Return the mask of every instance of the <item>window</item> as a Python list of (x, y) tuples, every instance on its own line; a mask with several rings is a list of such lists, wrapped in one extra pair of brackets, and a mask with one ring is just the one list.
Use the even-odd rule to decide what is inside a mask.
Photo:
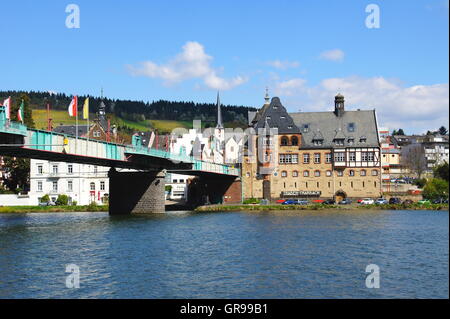
[(58, 165), (53, 165), (52, 168), (52, 172), (53, 174), (57, 174), (58, 172)]
[(298, 146), (298, 138), (295, 136), (294, 135), (291, 139), (291, 144), (294, 146)]
[(326, 172), (326, 176), (330, 177), (331, 175), (332, 177), (332, 171), (331, 170), (327, 170)]
[(356, 152), (349, 152), (349, 161), (354, 162), (356, 161)]
[(96, 166), (94, 166), (94, 173), (96, 174), (98, 171), (98, 167)]
[(314, 176), (316, 177), (320, 177), (320, 172), (321, 171), (317, 170), (314, 172)]
[(294, 177), (298, 177), (298, 171), (294, 170), (292, 173), (293, 178)]
[(306, 133), (309, 131), (309, 124), (305, 124), (302, 126), (302, 130), (305, 134)]
[(58, 190), (58, 183), (57, 181), (53, 181), (52, 184), (52, 190), (53, 192), (57, 192)]
[(348, 123), (348, 127), (346, 128), (348, 128), (348, 132), (354, 132), (355, 130), (355, 123)]
[(360, 172), (360, 176), (366, 176), (366, 170), (361, 170)]
[(281, 139), (281, 146), (287, 146), (288, 144), (288, 138), (285, 136), (284, 135)]
[(355, 176), (355, 171), (354, 170), (350, 170), (349, 172), (349, 176)]
[(303, 176), (305, 177), (309, 177), (309, 172), (310, 171), (306, 170), (303, 172)]
[(362, 161), (374, 161), (374, 152), (362, 152), (361, 155)]
[(43, 174), (43, 166), (42, 165), (38, 165), (37, 168), (38, 174)]
[(38, 181), (37, 184), (37, 190), (38, 192), (42, 192), (43, 190), (43, 185), (42, 181)]
[(297, 164), (298, 162), (298, 154), (291, 154), (292, 159), (292, 163)]
[(351, 145), (354, 143), (354, 138), (348, 138), (348, 144)]
[(303, 163), (305, 164), (309, 164), (310, 160), (310, 154), (308, 153), (304, 153), (303, 156)]
[(184, 179), (180, 179), (179, 183), (180, 181), (180, 183), (184, 183)]
[(336, 152), (335, 155), (335, 159), (334, 157), (335, 162), (344, 162), (345, 160), (345, 153), (343, 152)]
[(90, 184), (90, 189), (91, 191), (95, 191), (95, 184), (96, 183), (92, 182)]
[(344, 139), (334, 139), (335, 146), (336, 145), (340, 145), (340, 146), (344, 145)]
[(72, 164), (68, 164), (68, 173), (71, 174), (73, 173), (73, 165)]
[(178, 183), (178, 180), (177, 179), (173, 179), (173, 183)]
[(316, 147), (317, 146), (323, 145), (323, 139), (313, 139), (313, 143)]
[(73, 191), (73, 181), (68, 181), (67, 184), (67, 191), (69, 192)]
[(263, 145), (272, 145), (272, 139), (268, 137), (264, 137), (263, 140)]
[(105, 183), (106, 182), (102, 181), (100, 183), (100, 189), (101, 191), (105, 191)]
[(319, 153), (315, 153), (314, 156), (314, 163), (316, 164), (320, 164), (321, 162), (321, 154)]
[(366, 137), (361, 137), (360, 139), (360, 143), (366, 143), (367, 139)]
[(377, 176), (378, 175), (378, 171), (374, 169), (373, 171), (372, 169), (372, 176)]
[(329, 164), (330, 163), (332, 162), (332, 154), (330, 153), (326, 153), (325, 156), (325, 162)]
[(337, 176), (342, 177), (343, 175), (343, 171), (342, 170), (338, 170), (337, 172)]
[(281, 173), (281, 177), (287, 177), (287, 171), (282, 171)]

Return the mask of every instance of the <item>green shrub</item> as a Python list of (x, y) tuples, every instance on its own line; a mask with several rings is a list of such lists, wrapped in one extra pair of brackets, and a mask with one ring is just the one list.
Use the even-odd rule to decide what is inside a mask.
[(243, 204), (259, 204), (260, 202), (260, 200), (255, 198), (247, 198), (249, 199), (245, 199), (243, 202)]
[(50, 198), (48, 194), (47, 194), (43, 196), (40, 201), (43, 203), (51, 201), (50, 200)]
[(417, 179), (414, 181), (414, 185), (415, 185), (420, 188), (422, 188), (426, 185), (427, 181), (427, 179), (425, 178), (420, 178), (422, 179)]
[(58, 195), (58, 197), (56, 201), (56, 205), (64, 205), (64, 206), (68, 205), (68, 203), (69, 199), (67, 195), (61, 194), (62, 195)]

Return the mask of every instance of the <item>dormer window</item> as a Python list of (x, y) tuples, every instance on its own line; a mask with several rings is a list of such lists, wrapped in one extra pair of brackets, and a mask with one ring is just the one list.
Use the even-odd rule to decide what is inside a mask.
[(286, 119), (286, 117), (284, 116), (280, 116), (280, 119)]
[(271, 118), (271, 116), (266, 116), (266, 120), (270, 120)]
[(350, 132), (354, 132), (355, 130), (355, 123), (349, 123), (347, 127), (349, 133)]
[(292, 129), (293, 127), (290, 125), (289, 124), (288, 129)]
[(352, 137), (350, 138), (348, 138), (348, 144), (352, 145), (354, 142), (354, 138)]
[(334, 139), (334, 144), (336, 145), (343, 146), (344, 144), (344, 139)]
[(367, 139), (364, 135), (363, 137), (360, 138), (360, 143), (366, 143)]
[(302, 131), (305, 133), (309, 132), (309, 124), (304, 124), (302, 127)]
[(323, 145), (323, 139), (314, 139), (313, 142), (314, 145), (317, 146)]

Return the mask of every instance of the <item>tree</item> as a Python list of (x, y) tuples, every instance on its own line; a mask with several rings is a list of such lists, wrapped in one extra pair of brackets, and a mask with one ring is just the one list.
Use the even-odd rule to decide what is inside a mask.
[(56, 205), (68, 205), (68, 203), (69, 199), (67, 195), (61, 194), (59, 195), (58, 196), (58, 197), (56, 201)]
[(21, 93), (17, 99), (15, 101), (12, 106), (11, 111), (11, 116), (13, 121), (18, 121), (18, 116), (17, 116), (22, 100), (24, 103), (24, 124), (30, 128), (34, 128), (35, 124), (32, 117), (32, 110), (30, 104), (30, 100), (29, 96), (25, 93)]
[(401, 156), (402, 164), (407, 168), (420, 179), (422, 175), (427, 169), (427, 162), (424, 149), (421, 144), (411, 144), (402, 148), (402, 152)]
[(440, 178), (448, 182), (449, 180), (449, 163), (445, 162), (441, 164), (436, 166), (433, 170), (433, 174), (435, 178)]
[(30, 163), (29, 159), (16, 158), (10, 157), (4, 157), (4, 162), (5, 172), (6, 177), (4, 181), (5, 186), (10, 190), (15, 191), (20, 188), (20, 189), (25, 190), (29, 188), (29, 181)]
[(447, 181), (437, 178), (433, 178), (428, 181), (423, 190), (423, 197), (431, 200), (441, 198), (447, 198), (448, 196), (448, 191), (449, 185)]
[(393, 136), (398, 135), (405, 135), (405, 133), (401, 127), (399, 130), (395, 130), (395, 128), (392, 133)]
[(441, 126), (438, 131), (440, 135), (446, 135), (448, 132), (449, 131), (445, 128), (447, 127)]

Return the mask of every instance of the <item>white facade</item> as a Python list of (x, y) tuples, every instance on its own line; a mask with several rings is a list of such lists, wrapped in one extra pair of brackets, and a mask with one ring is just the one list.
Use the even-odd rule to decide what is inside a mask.
[(32, 205), (38, 205), (40, 198), (48, 194), (52, 201), (56, 201), (59, 195), (65, 195), (69, 196), (69, 202), (76, 201), (78, 205), (88, 205), (92, 202), (99, 204), (106, 204), (109, 194), (109, 180), (108, 175), (109, 167), (72, 163), (59, 162), (31, 159), (30, 164), (30, 190), (29, 194)]
[(171, 173), (167, 173), (166, 176), (165, 185), (168, 186), (168, 185), (172, 187), (171, 191), (166, 198), (166, 199), (173, 200), (180, 200), (182, 199), (187, 200), (187, 181), (188, 179), (194, 177), (192, 176), (184, 175)]

